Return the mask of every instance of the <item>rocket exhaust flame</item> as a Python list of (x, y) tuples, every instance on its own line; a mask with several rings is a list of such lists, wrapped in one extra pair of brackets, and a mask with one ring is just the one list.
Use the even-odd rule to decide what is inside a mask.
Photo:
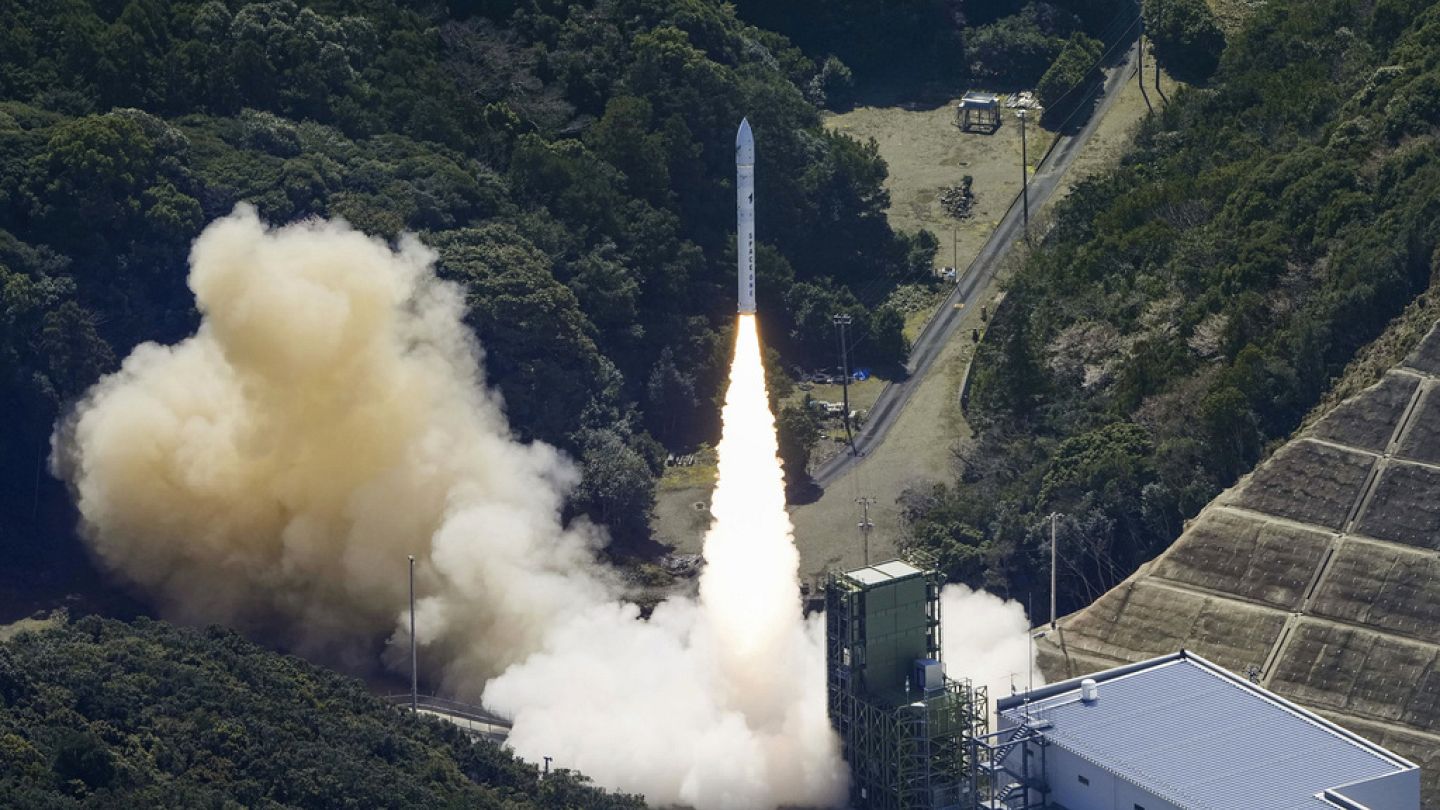
[[(713, 523), (704, 540), (705, 569), (700, 582), (700, 599), (705, 615), (725, 641), (720, 664), (738, 700), (759, 704), (775, 697), (766, 684), (775, 680), (774, 665), (789, 659), (800, 646), (799, 560), (784, 499), (784, 485), (773, 416), (769, 407), (755, 315), (742, 313), (737, 322), (735, 355), (722, 415), (723, 435), (718, 447), (718, 478), (711, 505)], [(761, 705), (751, 707), (762, 712), (774, 707)]]
[(648, 622), (634, 621), (634, 607), (622, 606), (618, 623), (608, 613), (581, 618), (559, 632), (545, 650), (491, 682), (484, 695), (486, 704), (515, 718), (510, 743), (526, 759), (550, 754), (607, 784), (645, 792), (651, 804), (679, 803), (700, 808), (759, 808), (783, 806), (832, 806), (843, 800), (846, 776), (826, 715), (823, 628), (820, 620), (804, 621), (799, 601), (798, 556), (787, 511), (773, 416), (769, 408), (755, 316), (741, 313), (737, 321), (735, 351), (723, 412), (723, 436), (718, 446), (719, 474), (713, 497), (698, 599), (674, 598), (659, 605)]

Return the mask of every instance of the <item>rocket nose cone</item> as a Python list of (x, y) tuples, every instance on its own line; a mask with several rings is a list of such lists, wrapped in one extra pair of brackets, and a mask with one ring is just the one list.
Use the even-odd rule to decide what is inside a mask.
[(736, 165), (754, 165), (755, 151), (753, 133), (747, 119), (742, 119), (737, 135), (736, 144)]

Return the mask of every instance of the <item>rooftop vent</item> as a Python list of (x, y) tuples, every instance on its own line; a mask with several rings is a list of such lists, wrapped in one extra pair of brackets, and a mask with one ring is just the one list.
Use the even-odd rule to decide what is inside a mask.
[(1081, 698), (1084, 703), (1092, 703), (1098, 701), (1098, 683), (1093, 679), (1087, 678), (1081, 681)]

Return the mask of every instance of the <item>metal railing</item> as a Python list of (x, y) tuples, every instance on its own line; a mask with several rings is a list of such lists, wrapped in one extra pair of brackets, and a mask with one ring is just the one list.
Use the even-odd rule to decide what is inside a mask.
[[(463, 720), (472, 725), (477, 724), (489, 727), (486, 733), (504, 733), (496, 730), (508, 731), (512, 726), (511, 721), (481, 707), (437, 696), (421, 694), (417, 696), (416, 705), (418, 709), (443, 715), (452, 720)], [(408, 693), (385, 695), (384, 700), (402, 708), (409, 708), (413, 696)]]

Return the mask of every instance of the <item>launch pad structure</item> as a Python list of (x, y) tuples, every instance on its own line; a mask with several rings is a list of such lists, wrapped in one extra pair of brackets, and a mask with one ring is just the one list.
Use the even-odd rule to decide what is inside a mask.
[(974, 788), (973, 740), (987, 736), (989, 719), (987, 689), (945, 676), (941, 660), (940, 574), (897, 560), (830, 575), (826, 587), (828, 713), (852, 772), (851, 807), (873, 810), (940, 810), (967, 807)]

